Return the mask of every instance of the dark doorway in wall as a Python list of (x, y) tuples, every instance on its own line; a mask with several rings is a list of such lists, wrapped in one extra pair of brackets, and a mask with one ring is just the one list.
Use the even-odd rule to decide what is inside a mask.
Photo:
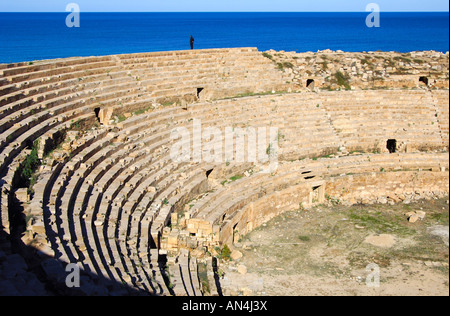
[(213, 171), (215, 169), (211, 169), (207, 171), (206, 172), (206, 177), (209, 178), (209, 176)]
[(387, 142), (387, 149), (388, 149), (390, 153), (395, 153), (397, 149), (397, 143), (396, 139), (389, 139)]
[(219, 267), (218, 259), (217, 258), (213, 256), (212, 261), (212, 265), (214, 274), (214, 278), (217, 289), (217, 291), (219, 296), (223, 296), (220, 283), (220, 276), (218, 267)]
[(233, 244), (238, 243), (240, 238), (240, 235), (237, 229), (235, 228), (239, 225), (238, 224), (237, 222), (233, 227)]
[(31, 150), (33, 149), (34, 142), (32, 140), (28, 139), (25, 141), (26, 147), (26, 149)]
[(427, 77), (423, 76), (422, 75), (419, 79), (419, 82), (421, 82), (428, 86), (428, 84), (429, 82)]
[(315, 186), (312, 188), (311, 199), (311, 203), (316, 203), (320, 202), (320, 192), (321, 186)]
[(95, 115), (98, 121), (99, 122), (100, 122), (100, 118), (99, 115), (100, 111), (100, 107), (98, 107), (94, 109)]
[(202, 91), (203, 93), (204, 88), (197, 88), (197, 98), (200, 99), (201, 99)]
[(308, 79), (306, 85), (307, 88), (314, 89), (315, 83), (316, 82), (312, 79)]

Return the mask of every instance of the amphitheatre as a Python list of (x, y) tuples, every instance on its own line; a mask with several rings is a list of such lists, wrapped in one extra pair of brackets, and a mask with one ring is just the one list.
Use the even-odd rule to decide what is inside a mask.
[[(220, 258), (229, 248), (233, 259), (247, 236), (288, 211), (303, 210), (310, 215), (317, 206), (406, 205), (424, 200), (449, 199), (449, 55), (433, 51), (404, 53), (390, 52), (371, 52), (351, 53), (328, 50), (302, 53), (278, 51), (261, 52), (254, 48), (231, 48), (66, 58), (0, 65), (0, 295), (135, 295), (180, 296), (234, 294), (221, 288)], [(223, 132), (228, 128), (278, 128), (276, 144), (269, 143), (266, 152), (277, 146), (277, 169), (263, 173), (264, 163), (228, 161), (174, 161), (169, 154), (175, 141), (171, 136), (174, 129), (181, 127), (192, 132), (194, 120), (200, 120), (203, 128), (213, 127)], [(81, 287), (68, 288), (66, 282), (68, 264), (76, 264), (81, 272)], [(223, 139), (212, 141), (223, 147)]]

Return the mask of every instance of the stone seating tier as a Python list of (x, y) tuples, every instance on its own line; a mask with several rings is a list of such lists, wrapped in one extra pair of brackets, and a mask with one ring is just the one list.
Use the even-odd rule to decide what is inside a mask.
[[(402, 90), (310, 92), (287, 93), (296, 87), (286, 82), (289, 77), (254, 48), (132, 54), (0, 65), (0, 190), (0, 209), (2, 230), (9, 232), (9, 212), (14, 208), (10, 203), (18, 193), (15, 183), (20, 164), (29, 153), (30, 144), (40, 139), (39, 157), (49, 164), (42, 166), (34, 188), (34, 196), (25, 210), (31, 218), (28, 234), (40, 251), (64, 263), (76, 262), (86, 272), (99, 278), (94, 283), (112, 289), (117, 282), (143, 293), (159, 295), (202, 295), (196, 272), (196, 260), (183, 251), (172, 266), (175, 272), (171, 288), (168, 283), (169, 278), (155, 253), (159, 249), (193, 248), (231, 243), (242, 234), (251, 230), (275, 215), (303, 204), (308, 205), (324, 199), (325, 192), (336, 194), (345, 181), (354, 182), (356, 192), (366, 199), (384, 196), (387, 189), (380, 187), (379, 192), (364, 191), (363, 181), (386, 181), (386, 187), (401, 191), (389, 176), (397, 172), (407, 178), (416, 173), (419, 180), (418, 191), (449, 192), (443, 182), (448, 166), (448, 155), (439, 152), (448, 150), (448, 90)], [(271, 174), (259, 173), (259, 164), (215, 163), (176, 162), (171, 159), (170, 150), (174, 143), (171, 134), (175, 128), (184, 128), (192, 136), (194, 122), (200, 122), (202, 128), (217, 127), (223, 138), (213, 140), (225, 151), (223, 137), (227, 128), (245, 131), (251, 128), (278, 128), (279, 169)], [(55, 152), (57, 158), (45, 158), (47, 145), (66, 134), (71, 141)], [(87, 133), (79, 132), (76, 140), (71, 132), (77, 125), (94, 126)], [(396, 139), (396, 154), (387, 154), (386, 141)], [(165, 232), (169, 226), (182, 228), (169, 241)], [(346, 201), (360, 201), (356, 193), (339, 198)], [(199, 147), (186, 140), (192, 152)]]

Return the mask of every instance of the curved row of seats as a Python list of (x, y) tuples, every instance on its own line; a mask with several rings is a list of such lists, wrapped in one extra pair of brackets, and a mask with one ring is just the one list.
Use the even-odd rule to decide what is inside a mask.
[[(86, 257), (75, 248), (89, 246), (95, 256), (94, 262), (115, 253), (108, 261), (112, 263), (119, 262), (118, 255), (126, 249), (130, 238), (122, 238), (122, 234), (126, 235), (132, 217), (136, 218), (134, 210), (156, 211), (162, 212), (162, 203), (176, 204), (177, 197), (172, 196), (181, 185), (178, 178), (171, 179), (171, 174), (182, 172), (198, 179), (182, 189), (193, 189), (205, 181), (204, 170), (208, 167), (196, 166), (183, 169), (172, 163), (167, 150), (157, 155), (153, 154), (166, 144), (169, 149), (170, 129), (159, 133), (155, 131), (164, 130), (164, 126), (170, 117), (173, 125), (178, 127), (189, 124), (191, 114), (179, 109), (172, 109), (182, 120), (177, 122), (173, 113), (168, 110), (138, 117), (130, 122), (125, 121), (122, 125), (129, 126), (116, 134), (115, 139), (119, 139), (121, 135), (127, 135), (127, 141), (113, 146), (114, 142), (109, 137), (98, 137), (96, 142), (73, 156), (71, 162), (63, 168), (54, 168), (61, 172), (54, 182), (53, 190), (57, 193), (49, 193), (49, 198), (35, 194), (35, 200), (50, 200), (50, 209), (60, 200), (59, 210), (49, 212), (62, 217), (58, 220), (54, 218), (47, 220), (55, 226), (47, 235), (59, 235), (62, 246), (57, 242), (54, 251), (61, 260), (68, 262)], [(94, 224), (100, 217), (109, 223), (105, 226), (104, 241), (106, 246), (101, 243), (97, 246), (92, 240), (103, 240), (100, 234)], [(155, 226), (158, 216), (150, 214), (150, 220), (143, 220), (146, 214), (138, 215), (137, 224), (147, 223), (153, 225), (152, 229), (161, 231), (164, 225)], [(158, 201), (147, 191), (150, 184), (159, 189), (166, 187)], [(109, 250), (116, 245), (109, 243), (111, 238), (117, 238), (123, 242), (116, 252)], [(89, 269), (113, 277), (112, 273), (88, 263)], [(160, 183), (156, 184), (154, 179), (147, 180), (158, 167)], [(151, 238), (142, 236), (132, 245), (144, 245)], [(132, 272), (132, 263), (122, 262), (122, 270)], [(198, 115), (201, 109), (207, 112), (207, 107), (198, 105), (194, 115)], [(82, 221), (79, 229), (70, 227), (69, 223), (76, 223)], [(241, 111), (236, 111), (235, 116), (229, 117), (236, 122), (239, 118)], [(190, 199), (189, 190), (180, 193), (185, 194), (184, 200)], [(167, 214), (161, 217), (163, 225), (167, 220)], [(81, 165), (86, 169), (77, 174), (77, 170)], [(146, 128), (142, 135), (138, 135), (142, 127)], [(103, 198), (102, 202), (97, 202), (94, 197)], [(156, 209), (148, 208), (151, 201)], [(79, 235), (86, 231), (81, 242)], [(110, 186), (114, 183), (120, 182), (120, 186)], [(152, 116), (156, 116), (151, 122), (147, 119)], [(93, 236), (89, 234), (91, 227), (94, 231)], [(228, 107), (235, 108), (228, 100)], [(82, 195), (92, 193), (91, 198)], [(142, 207), (136, 206), (136, 201), (142, 204)], [(171, 180), (176, 186), (169, 186)], [(157, 167), (147, 166), (151, 163)], [(164, 112), (169, 112), (164, 118)], [(136, 149), (131, 153), (130, 148)], [(78, 197), (76, 193), (83, 193)], [(137, 147), (136, 142), (142, 145)], [(203, 121), (206, 125), (209, 121)], [(114, 222), (118, 227), (114, 228)], [(152, 129), (153, 124), (157, 125)], [(122, 176), (122, 180), (117, 181)]]
[(437, 120), (438, 116), (429, 92), (418, 90), (395, 90), (393, 91), (347, 91), (339, 93), (323, 92), (323, 104), (340, 139), (342, 139), (347, 150), (376, 151), (385, 146), (385, 141), (389, 139), (396, 139), (398, 143), (404, 142), (416, 149), (428, 150), (443, 150), (445, 141), (441, 136), (441, 130)]
[[(176, 108), (169, 108), (162, 111), (135, 117), (120, 124), (124, 128), (118, 132), (109, 132), (105, 130), (99, 134), (93, 144), (73, 156), (71, 162), (62, 168), (49, 196), (51, 214), (60, 217), (48, 219), (53, 226), (53, 235), (60, 237), (54, 248), (62, 260), (68, 262), (85, 258), (87, 270), (112, 278), (123, 277), (124, 272), (133, 276), (132, 280), (138, 280), (140, 275), (152, 275), (132, 271), (142, 266), (141, 256), (145, 256), (149, 246), (157, 246), (152, 236), (159, 214), (164, 208), (164, 204), (175, 205), (180, 199), (176, 193), (184, 183), (176, 183), (181, 179), (175, 174), (182, 173), (191, 180), (198, 178), (191, 187), (197, 186), (206, 180), (204, 173), (209, 167), (201, 165), (177, 164), (172, 162), (169, 155), (170, 143), (170, 127), (185, 127), (189, 129), (193, 117), (206, 117), (202, 122), (205, 127), (227, 122), (213, 114), (209, 113), (209, 107), (214, 106), (231, 122), (243, 124), (242, 111), (231, 99), (205, 104), (195, 104), (187, 111)], [(238, 99), (249, 104), (248, 109), (258, 120), (251, 122), (258, 126), (267, 124), (271, 117), (266, 113), (273, 110), (276, 105), (282, 108), (273, 111), (274, 119), (282, 113), (289, 113), (288, 95)], [(136, 256), (131, 256), (130, 261), (118, 259), (123, 252), (131, 254), (135, 246), (143, 250)], [(260, 110), (265, 107), (262, 115), (255, 115), (256, 108), (252, 112), (252, 102), (256, 100)], [(188, 201), (193, 197), (190, 193), (192, 188), (188, 186), (184, 193), (183, 201)], [(253, 192), (235, 186), (229, 190), (232, 197), (234, 192)], [(301, 103), (298, 95), (291, 95), (291, 102), (298, 102), (296, 106), (308, 106)], [(224, 208), (210, 207), (217, 212), (216, 217), (223, 215)], [(168, 219), (167, 214), (161, 217), (163, 225)], [(292, 142), (280, 146), (293, 147)], [(165, 225), (155, 227), (160, 230)], [(119, 243), (111, 242), (118, 238)], [(87, 256), (80, 249), (88, 252)], [(143, 290), (147, 290), (152, 287), (148, 286)]]
[[(87, 156), (83, 154), (82, 156), (85, 157)], [(101, 146), (96, 146), (99, 147), (103, 147)], [(64, 187), (64, 186), (63, 185), (63, 187)]]
[[(160, 93), (154, 81), (145, 85), (124, 66), (121, 59), (132, 65), (142, 57), (150, 58), (162, 66), (156, 76), (162, 81), (172, 80), (177, 86), (170, 94), (178, 94), (183, 85), (175, 73), (166, 71), (165, 67), (176, 58), (173, 53), (155, 53), (153, 54), (139, 54), (115, 56), (80, 58), (14, 64), (1, 66), (2, 83), (0, 87), (0, 114), (1, 122), (0, 149), (1, 161), (0, 170), (4, 173), (6, 168), (20, 152), (47, 131), (53, 133), (70, 128), (71, 124), (79, 120), (94, 118), (94, 107), (104, 107), (109, 105), (117, 109), (147, 108), (154, 100), (150, 94), (158, 94), (163, 97), (165, 92)], [(267, 67), (267, 61), (254, 49), (231, 49), (229, 50), (213, 50), (177, 53), (179, 63), (193, 65), (189, 75), (195, 77), (197, 72), (194, 67), (210, 61), (209, 56), (214, 53), (222, 59), (240, 55), (246, 51), (254, 57), (251, 62), (243, 60), (243, 64), (235, 63), (233, 67), (227, 67), (228, 75), (232, 75), (251, 65), (256, 65), (255, 59), (259, 58), (259, 63)], [(203, 84), (215, 80), (211, 76), (203, 75)], [(220, 66), (213, 75), (221, 74)], [(255, 85), (248, 79), (246, 85)], [(223, 85), (233, 80), (232, 78), (223, 83), (218, 83)], [(255, 72), (261, 72), (261, 68)], [(271, 85), (276, 86), (276, 82)]]
[[(367, 91), (279, 94), (231, 98), (241, 93), (268, 91), (287, 86), (281, 73), (255, 49), (230, 49), (189, 52), (166, 52), (83, 58), (14, 64), (0, 68), (0, 153), (1, 223), (6, 230), (10, 224), (8, 211), (15, 212), (10, 203), (16, 189), (14, 180), (19, 166), (36, 140), (43, 141), (72, 128), (82, 121), (92, 125), (97, 120), (96, 109), (112, 109), (115, 116), (149, 108), (158, 102), (193, 95), (197, 101), (201, 89), (210, 89), (210, 95), (229, 98), (221, 100), (193, 103), (185, 107), (171, 106), (153, 109), (119, 123), (98, 124), (72, 143), (70, 154), (43, 167), (34, 188), (35, 193), (29, 209), (33, 218), (31, 228), (40, 251), (65, 263), (77, 263), (85, 272), (96, 276), (94, 294), (114, 290), (120, 291), (124, 285), (141, 293), (160, 295), (180, 294), (180, 287), (188, 295), (201, 293), (197, 285), (185, 285), (184, 276), (195, 274), (184, 263), (178, 265), (180, 272), (175, 279), (178, 285), (171, 289), (169, 276), (160, 262), (160, 254), (152, 250), (159, 248), (163, 229), (172, 223), (172, 214), (182, 211), (188, 202), (212, 189), (207, 172), (227, 162), (198, 163), (190, 161), (174, 162), (170, 154), (175, 141), (171, 137), (174, 129), (184, 127), (192, 138), (185, 141), (194, 153), (199, 143), (192, 146), (193, 124), (196, 119), (204, 128), (217, 127), (223, 138), (213, 140), (223, 149), (225, 128), (278, 128), (279, 160), (285, 161), (339, 154), (340, 148), (368, 150), (377, 141), (392, 138), (434, 148), (443, 148), (443, 130), (446, 122), (437, 119), (444, 108), (445, 95), (431, 96), (424, 91)], [(274, 177), (257, 173), (247, 179), (238, 180), (206, 196), (193, 210), (192, 215), (212, 222), (223, 221), (223, 214), (231, 217), (237, 210), (269, 193), (282, 191), (297, 184), (299, 176), (289, 168), (283, 167)], [(321, 177), (329, 171), (322, 167), (314, 173), (308, 172), (303, 178)], [(340, 165), (336, 168), (345, 170), (345, 160), (336, 159)], [(386, 113), (383, 117), (379, 115), (380, 108)], [(407, 126), (406, 116), (413, 126)]]
[[(118, 139), (123, 135), (127, 135), (129, 142), (120, 143), (111, 147), (112, 139), (106, 136), (106, 130), (99, 134), (94, 143), (82, 151), (74, 153), (70, 162), (68, 162), (64, 168), (58, 167), (54, 169), (59, 173), (58, 177), (47, 175), (42, 186), (38, 180), (37, 187), (48, 187), (47, 179), (56, 178), (52, 190), (56, 193), (48, 193), (50, 197), (41, 196), (42, 193), (36, 193), (35, 200), (41, 200), (44, 204), (47, 199), (50, 203), (50, 213), (61, 216), (60, 220), (50, 217), (47, 221), (56, 226), (51, 232), (47, 232), (47, 236), (58, 235), (61, 245), (56, 240), (54, 248), (57, 257), (66, 262), (86, 257), (73, 247), (72, 243), (82, 247), (91, 246), (96, 257), (93, 261), (96, 262), (98, 258), (107, 257), (110, 252), (110, 247), (106, 245), (106, 250), (100, 251), (101, 247), (95, 249), (96, 243), (91, 241), (97, 239), (85, 234), (83, 243), (75, 232), (78, 226), (71, 228), (69, 223), (76, 223), (82, 217), (81, 221), (88, 223), (90, 218), (90, 225), (84, 224), (86, 233), (89, 234), (90, 228), (98, 216), (94, 214), (89, 214), (85, 208), (90, 204), (92, 209), (103, 217), (109, 219), (107, 223), (111, 224), (120, 217), (122, 226), (128, 222), (122, 217), (121, 210), (109, 210), (108, 206), (113, 200), (115, 205), (128, 205), (131, 200), (148, 201), (141, 208), (148, 211), (148, 204), (153, 198), (144, 199), (140, 195), (135, 199), (131, 199), (133, 178), (129, 176), (122, 180), (119, 187), (109, 186), (121, 176), (120, 171), (129, 170), (134, 170), (133, 175), (151, 175), (150, 171), (138, 173), (145, 170), (142, 163), (138, 168), (136, 164), (143, 160), (153, 161), (151, 153), (156, 151), (169, 141), (170, 130), (156, 135), (152, 133), (158, 130), (164, 130), (164, 125), (171, 119), (173, 126), (183, 126), (183, 120), (187, 128), (192, 117), (199, 116), (201, 111), (208, 112), (208, 108), (203, 105), (197, 105), (188, 112), (178, 109), (167, 110), (147, 115), (123, 122), (121, 126), (129, 126), (118, 133), (114, 138)], [(98, 191), (102, 192), (107, 201), (99, 203), (83, 196), (76, 196), (77, 192), (88, 193), (92, 191), (91, 185), (97, 183), (100, 187)], [(234, 106), (232, 102), (227, 100), (221, 109), (229, 108), (228, 116), (233, 122), (237, 122), (242, 113), (240, 109)], [(105, 232), (105, 242), (108, 243), (110, 238), (116, 237), (120, 239), (120, 233), (126, 233), (127, 225), (114, 233), (112, 225), (105, 225), (106, 229), (112, 233)], [(162, 174), (162, 180), (167, 181), (175, 170), (171, 169)], [(170, 158), (166, 150), (163, 162), (158, 167), (170, 164)], [(161, 205), (164, 200), (171, 201), (170, 193), (161, 197), (157, 204)], [(139, 150), (131, 154), (129, 148), (134, 147), (136, 143), (140, 143)], [(104, 272), (101, 268), (91, 265), (89, 271)], [(125, 166), (118, 162), (131, 156), (138, 157), (125, 162)], [(142, 134), (134, 138), (144, 127), (144, 133), (150, 136), (144, 139)], [(60, 200), (59, 210), (52, 210), (52, 204), (56, 204)], [(77, 169), (82, 166), (88, 169), (77, 175)], [(117, 255), (120, 251), (115, 252), (116, 257), (107, 261), (112, 262), (118, 262)], [(123, 271), (131, 271), (130, 265), (125, 263)], [(177, 114), (180, 118), (180, 122), (175, 121), (175, 116), (173, 112), (178, 112)], [(126, 193), (122, 191), (122, 203), (119, 194), (120, 189), (127, 189)], [(142, 190), (132, 192), (147, 193), (145, 185)], [(209, 115), (210, 119), (216, 124), (218, 120), (214, 120), (214, 115)], [(128, 210), (138, 209), (138, 207), (129, 206)], [(77, 216), (72, 215), (75, 210), (79, 210)], [(229, 115), (233, 108), (235, 112), (234, 116)], [(143, 181), (141, 177), (137, 182), (150, 184)], [(204, 174), (197, 171), (192, 173), (195, 177), (197, 173)], [(153, 121), (146, 120), (153, 115)], [(209, 121), (202, 121), (207, 127)], [(81, 223), (79, 231), (84, 231)], [(100, 205), (98, 210), (92, 206)], [(159, 123), (153, 130), (152, 125)], [(157, 140), (156, 146), (151, 146)], [(269, 105), (274, 106), (271, 100)], [(201, 183), (204, 179), (197, 180)], [(140, 219), (137, 223), (143, 223)], [(100, 235), (97, 231), (94, 235)], [(103, 257), (97, 255), (103, 253)], [(57, 222), (61, 223), (58, 228)], [(126, 246), (119, 249), (126, 249)], [(112, 274), (110, 272), (103, 275)]]
[[(24, 159), (34, 141), (38, 139), (45, 140), (70, 129), (84, 120), (94, 122), (96, 108), (114, 108), (114, 114), (119, 115), (127, 111), (146, 109), (161, 99), (198, 93), (197, 87), (212, 87), (218, 90), (233, 90), (238, 94), (253, 90), (260, 91), (271, 90), (284, 84), (281, 74), (273, 67), (268, 68), (268, 63), (256, 49), (231, 49), (188, 52), (143, 54), (69, 59), (1, 65), (0, 106), (0, 147), (2, 180), (1, 217), (5, 231), (9, 228), (9, 211), (13, 206), (8, 204), (15, 190), (14, 183), (17, 168)], [(36, 193), (32, 209), (32, 214), (39, 214), (39, 210), (34, 208), (40, 204), (44, 211), (45, 227), (53, 249), (47, 253), (56, 253), (58, 258), (71, 259), (83, 257), (81, 252), (67, 244), (67, 238), (80, 241), (81, 248), (84, 242), (82, 236), (74, 234), (74, 228), (79, 226), (88, 244), (89, 250), (94, 249), (99, 242), (90, 230), (83, 229), (83, 223), (70, 223), (74, 206), (84, 212), (85, 205), (89, 200), (69, 193), (72, 188), (75, 192), (94, 189), (85, 186), (84, 177), (90, 173), (76, 174), (80, 162), (90, 164), (89, 156), (94, 164), (100, 164), (101, 160), (94, 155), (111, 141), (104, 131), (97, 134), (95, 139), (85, 140), (83, 148), (79, 148), (49, 173), (42, 175), (43, 179), (36, 187)], [(262, 72), (272, 71), (272, 78), (264, 83), (255, 84), (254, 79), (260, 77)], [(96, 262), (99, 256), (95, 255), (92, 265), (87, 264), (88, 270), (97, 272), (102, 269)], [(106, 190), (113, 180), (107, 179), (104, 184)], [(122, 181), (128, 185), (130, 179), (125, 177)], [(75, 163), (77, 153), (83, 157)], [(109, 160), (109, 164), (115, 164), (118, 160)], [(120, 179), (121, 173), (115, 173), (116, 178)], [(167, 175), (160, 172), (158, 179)], [(92, 181), (100, 180), (99, 174)], [(133, 192), (129, 192), (125, 197), (132, 196)], [(148, 140), (148, 145), (156, 140)], [(141, 166), (139, 170), (148, 170)], [(60, 240), (55, 236), (64, 236)], [(141, 128), (148, 128), (144, 123)], [(156, 287), (152, 292), (157, 293)], [(128, 276), (121, 279), (128, 280)]]
[[(309, 205), (309, 190), (335, 178), (345, 177), (344, 182), (348, 182), (348, 176), (369, 174), (371, 178), (375, 174), (382, 176), (386, 173), (404, 171), (408, 172), (423, 171), (441, 171), (448, 172), (449, 162), (447, 153), (434, 154), (430, 153), (405, 153), (403, 154), (366, 154), (336, 158), (321, 158), (315, 161), (310, 159), (292, 162), (286, 162), (280, 165), (276, 173), (270, 175), (258, 173), (230, 182), (215, 187), (206, 194), (200, 195), (195, 199), (187, 204), (189, 211), (189, 219), (187, 223), (187, 231), (196, 234), (202, 241), (206, 235), (202, 230), (190, 230), (189, 223), (199, 220), (209, 223), (213, 232), (221, 236), (221, 242), (232, 244), (234, 240), (225, 232), (237, 229), (241, 235), (249, 232), (246, 223), (256, 219), (249, 219), (247, 214), (242, 214), (248, 211), (254, 216), (266, 213), (265, 221), (268, 215), (272, 217), (283, 211), (297, 209), (300, 204)], [(411, 187), (408, 183), (403, 184), (405, 194), (423, 190), (432, 192), (437, 188), (430, 184), (418, 183)], [(379, 192), (386, 191), (387, 195), (392, 197), (395, 193), (387, 188), (377, 187)], [(370, 189), (371, 185), (370, 180), (363, 180), (364, 186)], [(448, 185), (438, 189), (448, 194)], [(309, 188), (301, 195), (302, 187), (309, 184)], [(252, 223), (252, 228), (256, 227), (259, 223)], [(397, 181), (397, 185), (403, 182)], [(212, 227), (217, 225), (217, 229)]]
[(433, 90), (432, 93), (433, 101), (436, 106), (436, 116), (441, 132), (441, 136), (443, 140), (445, 146), (449, 147), (449, 90)]

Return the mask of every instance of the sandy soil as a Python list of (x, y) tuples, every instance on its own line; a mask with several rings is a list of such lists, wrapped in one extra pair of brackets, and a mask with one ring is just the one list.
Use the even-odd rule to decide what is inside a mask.
[[(433, 295), (449, 295), (449, 267), (448, 224), (449, 207), (447, 199), (426, 201), (408, 205), (382, 205), (346, 207), (340, 206), (319, 206), (309, 210), (300, 210), (283, 214), (255, 230), (236, 244), (233, 251), (242, 253), (243, 257), (221, 265), (224, 276), (221, 282), (225, 295), (252, 295), (285, 296), (322, 295), (328, 296), (349, 295), (353, 296), (404, 295), (424, 296)], [(410, 224), (405, 214), (412, 211), (426, 211), (425, 219)]]

